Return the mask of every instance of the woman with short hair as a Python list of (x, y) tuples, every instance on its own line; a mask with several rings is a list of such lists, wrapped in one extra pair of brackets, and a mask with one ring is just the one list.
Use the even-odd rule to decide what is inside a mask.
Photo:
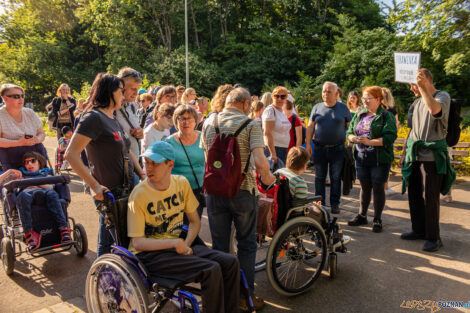
[[(82, 117), (64, 155), (76, 174), (82, 178), (87, 185), (91, 187), (91, 192), (97, 206), (104, 200), (103, 191), (110, 190), (116, 198), (128, 196), (133, 187), (134, 181), (133, 176), (134, 170), (142, 180), (145, 175), (140, 166), (136, 157), (130, 150), (130, 139), (116, 118), (114, 112), (120, 109), (124, 96), (124, 82), (117, 76), (105, 73), (99, 73), (94, 80), (87, 110)], [(100, 219), (98, 239), (97, 257), (110, 251), (115, 236), (113, 230), (107, 231), (104, 214), (100, 214)], [(85, 148), (91, 170), (91, 174), (80, 157), (81, 153)]]
[(0, 148), (6, 148), (24, 146), (32, 146), (43, 142), (45, 138), (45, 134), (42, 126), (42, 122), (33, 110), (24, 107), (24, 101), (25, 95), (23, 87), (13, 84), (4, 84), (0, 86), (0, 95), (6, 104), (0, 108)]
[(183, 104), (176, 109), (173, 115), (173, 121), (175, 126), (178, 131), (168, 138), (164, 140), (174, 147), (175, 153), (175, 162), (172, 174), (177, 175), (181, 175), (187, 178), (196, 197), (200, 204), (197, 210), (200, 218), (205, 204), (205, 197), (202, 190), (205, 167), (205, 156), (203, 148), (200, 146), (201, 132), (196, 129), (198, 117), (198, 113), (195, 109), (188, 105)]
[(383, 95), (381, 87), (377, 86), (371, 86), (363, 89), (362, 101), (364, 108), (355, 115), (350, 124), (346, 135), (349, 141), (354, 144), (354, 154), (356, 171), (356, 175), (359, 180), (361, 185), (359, 214), (347, 224), (351, 226), (367, 225), (367, 212), (371, 198), (373, 192), (374, 214), (373, 227), (372, 232), (381, 232), (383, 227), (381, 217), (385, 204), (385, 195), (384, 186), (388, 179), (391, 164), (394, 159), (393, 148), (393, 144), (397, 136), (397, 131), (395, 117), (384, 109), (381, 103), (383, 99)]

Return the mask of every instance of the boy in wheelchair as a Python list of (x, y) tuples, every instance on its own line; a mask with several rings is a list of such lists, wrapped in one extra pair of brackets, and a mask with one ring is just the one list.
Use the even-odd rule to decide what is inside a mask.
[[(307, 184), (301, 176), (306, 170), (310, 157), (304, 147), (292, 147), (288, 153), (286, 161), (286, 168), (281, 168), (274, 173), (278, 174), (287, 178), (289, 182), (289, 187), (290, 193), (293, 199), (303, 199), (307, 198), (308, 192)], [(331, 221), (331, 217), (328, 211), (321, 205), (321, 201), (313, 202), (314, 205), (310, 208), (313, 217), (318, 216), (325, 216), (329, 224)], [(319, 220), (321, 226), (323, 224), (320, 217)]]
[[(17, 197), (17, 206), (19, 217), (20, 217), (24, 233), (24, 239), (30, 252), (35, 251), (41, 244), (42, 235), (34, 231), (32, 226), (31, 207), (33, 201), (36, 193), (43, 193), (46, 199), (47, 207), (54, 216), (56, 220), (61, 236), (61, 243), (67, 243), (72, 241), (70, 233), (67, 224), (57, 192), (53, 190), (53, 185), (41, 185), (39, 186), (32, 186), (28, 187), (19, 193)], [(46, 166), (46, 159), (40, 154), (36, 152), (28, 152), (23, 155), (22, 162), (23, 166), (20, 168), (20, 172), (17, 178), (30, 178), (50, 175), (50, 170)]]
[[(129, 249), (145, 266), (150, 275), (160, 276), (187, 282), (200, 282), (202, 291), (202, 304), (204, 312), (238, 312), (239, 285), (240, 277), (238, 260), (236, 256), (211, 249), (205, 246), (201, 240), (197, 237), (201, 224), (197, 211), (198, 203), (191, 189), (188, 181), (182, 176), (170, 174), (174, 165), (175, 153), (172, 146), (165, 142), (158, 141), (148, 147), (142, 155), (144, 161), (147, 178), (134, 188), (129, 198), (127, 223), (130, 240)], [(183, 214), (186, 214), (190, 222), (186, 237), (182, 239)]]

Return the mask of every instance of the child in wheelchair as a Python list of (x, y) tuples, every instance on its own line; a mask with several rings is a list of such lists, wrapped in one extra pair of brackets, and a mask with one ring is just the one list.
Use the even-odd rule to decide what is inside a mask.
[[(238, 258), (233, 255), (210, 249), (197, 237), (201, 224), (197, 211), (198, 203), (191, 189), (188, 181), (182, 176), (170, 174), (174, 165), (175, 153), (172, 146), (165, 142), (158, 141), (148, 147), (142, 155), (144, 161), (147, 178), (134, 188), (129, 198), (127, 220), (127, 229), (130, 240), (129, 250), (143, 263), (150, 276), (161, 276), (186, 282), (200, 282), (202, 291), (202, 306), (204, 312), (238, 312), (238, 307), (240, 276)], [(189, 227), (185, 238), (181, 238), (184, 213), (189, 218)]]
[[(287, 178), (289, 182), (289, 187), (290, 193), (293, 199), (303, 199), (307, 198), (308, 192), (307, 184), (301, 175), (305, 172), (310, 158), (305, 148), (301, 147), (292, 147), (288, 153), (286, 161), (286, 167), (278, 170), (274, 173)], [(328, 223), (331, 223), (332, 219), (328, 211), (322, 206), (321, 201), (315, 201), (310, 208), (312, 216), (322, 225), (324, 222), (314, 217), (323, 215)]]
[[(56, 220), (61, 236), (61, 243), (68, 243), (72, 241), (71, 237), (58, 195), (54, 190), (52, 185), (42, 185), (38, 186), (31, 186), (26, 188), (17, 195), (17, 207), (19, 216), (21, 220), (24, 234), (24, 239), (30, 252), (35, 251), (41, 244), (41, 235), (33, 230), (31, 212), (31, 206), (36, 193), (43, 193), (46, 199), (47, 207), (54, 216)], [(51, 176), (50, 169), (46, 167), (46, 159), (40, 154), (36, 152), (26, 152), (21, 160), (23, 165), (20, 169), (20, 174), (18, 178), (29, 178)]]

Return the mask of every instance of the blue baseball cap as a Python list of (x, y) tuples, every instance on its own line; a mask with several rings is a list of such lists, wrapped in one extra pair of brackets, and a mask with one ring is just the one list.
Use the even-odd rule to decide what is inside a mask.
[(138, 91), (138, 95), (140, 95), (146, 93), (147, 93), (146, 89), (141, 89)]
[(175, 152), (173, 146), (166, 142), (162, 141), (157, 141), (149, 146), (141, 156), (146, 157), (157, 163), (161, 163), (165, 161), (166, 160), (175, 160)]

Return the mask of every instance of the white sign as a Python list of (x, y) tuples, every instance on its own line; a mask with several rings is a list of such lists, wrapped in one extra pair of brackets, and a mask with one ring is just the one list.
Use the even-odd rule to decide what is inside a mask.
[(420, 67), (421, 53), (419, 52), (394, 52), (395, 76), (395, 81), (405, 83), (416, 83), (417, 71)]

